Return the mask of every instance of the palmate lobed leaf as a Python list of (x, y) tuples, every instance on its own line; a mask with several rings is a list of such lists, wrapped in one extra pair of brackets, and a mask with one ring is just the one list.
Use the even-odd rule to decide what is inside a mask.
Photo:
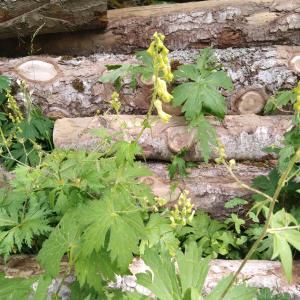
[[(32, 277), (28, 279), (20, 278), (5, 278), (4, 274), (0, 274), (0, 299), (3, 300), (28, 300), (30, 295), (33, 293), (32, 284), (36, 281), (36, 277)], [(41, 300), (43, 299), (38, 299)]]
[[(139, 241), (144, 235), (144, 226), (142, 217), (138, 208), (131, 202), (132, 200), (128, 198), (126, 200), (126, 194), (123, 190), (111, 192), (110, 197), (90, 204), (85, 211), (82, 217), (87, 226), (83, 234), (83, 240), (82, 247), (87, 255), (89, 255), (94, 251), (98, 252), (102, 247), (106, 247), (110, 254), (111, 261), (116, 261), (121, 270), (123, 271), (127, 270), (129, 263), (132, 261), (133, 253), (138, 251), (138, 245)], [(108, 243), (106, 246), (106, 238)]]
[(1, 219), (0, 226), (0, 247), (0, 253), (6, 258), (17, 248), (19, 252), (25, 244), (31, 248), (34, 237), (45, 235), (51, 231), (51, 227), (48, 225), (47, 216), (48, 212), (42, 207), (34, 203), (30, 203), (29, 209), (24, 211), (24, 215), (22, 218), (19, 216), (17, 211), (10, 212), (2, 208), (0, 218)]
[(78, 219), (78, 213), (70, 212), (64, 215), (64, 216), (45, 242), (43, 244), (42, 248), (39, 253), (37, 258), (41, 265), (44, 269), (48, 275), (54, 277), (58, 275), (60, 271), (60, 265), (62, 258), (69, 250), (73, 246), (75, 246), (78, 240), (79, 230), (78, 222), (75, 220)]

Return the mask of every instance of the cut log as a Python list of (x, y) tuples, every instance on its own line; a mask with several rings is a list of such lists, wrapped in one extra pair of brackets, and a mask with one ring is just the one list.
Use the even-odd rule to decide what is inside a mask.
[[(239, 116), (226, 116), (222, 123), (212, 118), (209, 119), (212, 125), (216, 127), (217, 133), (220, 140), (224, 145), (229, 159), (246, 160), (262, 160), (273, 156), (262, 151), (262, 148), (273, 145), (279, 145), (285, 132), (292, 128), (292, 117), (288, 116), (273, 116), (241, 115)], [(100, 139), (90, 134), (90, 129), (105, 128), (112, 136), (116, 136), (116, 133), (123, 132), (123, 136), (117, 134), (117, 138), (128, 140), (134, 140), (140, 132), (144, 116), (121, 115), (121, 116), (108, 115), (89, 118), (66, 118), (60, 119), (55, 122), (53, 139), (56, 147), (67, 149), (80, 149), (95, 150), (99, 147)], [(162, 160), (168, 161), (184, 147), (188, 149), (187, 159), (194, 161), (201, 161), (202, 157), (194, 130), (188, 131), (184, 118), (174, 116), (168, 124), (163, 124), (157, 117), (153, 116), (150, 121), (153, 125), (151, 129), (146, 129), (139, 140), (139, 144), (143, 148), (145, 157), (149, 159)], [(214, 150), (211, 158), (216, 158), (217, 154)]]
[[(172, 207), (177, 201), (181, 193), (186, 189), (190, 192), (189, 196), (196, 210), (202, 210), (206, 212), (211, 216), (218, 219), (224, 219), (234, 212), (244, 216), (249, 206), (237, 207), (233, 209), (224, 209), (224, 206), (227, 201), (236, 197), (247, 199), (251, 198), (252, 193), (239, 186), (231, 177), (223, 166), (210, 164), (200, 164), (195, 168), (188, 170), (190, 176), (183, 178), (178, 178), (174, 180), (170, 180), (168, 174), (167, 165), (162, 163), (147, 163), (147, 165), (153, 173), (153, 175), (141, 178), (140, 181), (150, 186), (155, 196), (164, 197), (168, 202), (167, 207)], [(245, 184), (250, 184), (253, 179), (258, 176), (267, 174), (271, 168), (271, 164), (263, 163), (265, 164), (252, 162), (247, 164), (238, 163), (235, 169), (235, 173)], [(4, 186), (8, 187), (10, 182), (13, 178), (13, 174), (0, 169), (0, 188)], [(174, 191), (174, 184), (177, 185)]]
[[(96, 111), (106, 111), (109, 106), (108, 102), (113, 90), (112, 84), (102, 84), (98, 82), (99, 76), (106, 70), (105, 64), (136, 63), (136, 61), (132, 56), (122, 55), (97, 54), (92, 56), (75, 58), (71, 57), (32, 56), (18, 59), (0, 59), (0, 72), (13, 77), (27, 80), (30, 88), (33, 92), (33, 101), (49, 116), (56, 118), (64, 117), (91, 116), (95, 115)], [(229, 113), (235, 114), (254, 113), (260, 113), (268, 96), (280, 89), (289, 89), (295, 87), (300, 77), (300, 47), (293, 47), (279, 46), (277, 47), (228, 49), (216, 50), (216, 56), (232, 78), (235, 86), (235, 92), (227, 95)], [(133, 92), (127, 80), (121, 92), (120, 99), (122, 103), (122, 112), (127, 114), (136, 113), (145, 113), (149, 106), (151, 87), (139, 82), (137, 90)], [(173, 66), (182, 63), (194, 63), (198, 51), (175, 51), (169, 55)], [(16, 97), (23, 102), (15, 87)]]
[[(280, 293), (289, 293), (294, 300), (300, 300), (300, 292), (299, 288), (300, 282), (300, 261), (293, 261), (293, 280), (291, 284), (288, 284), (284, 276), (283, 270), (280, 262), (276, 261), (258, 260), (249, 260), (238, 277), (238, 282), (247, 284), (250, 286), (258, 288), (270, 288), (275, 294)], [(10, 258), (8, 264), (0, 263), (0, 272), (4, 272), (6, 276), (13, 277), (28, 277), (42, 274), (43, 271), (37, 262), (35, 257), (30, 255), (15, 255)], [(204, 285), (204, 292), (209, 293), (215, 287), (219, 280), (237, 270), (242, 261), (240, 260), (229, 260), (215, 259), (210, 261), (210, 269)], [(110, 286), (122, 289), (125, 291), (132, 291), (133, 289), (147, 296), (150, 294), (148, 289), (144, 288), (136, 283), (135, 275), (145, 271), (146, 266), (141, 259), (135, 259), (130, 266), (130, 270), (133, 275), (127, 276), (117, 276), (117, 282)], [(68, 284), (74, 280), (73, 275), (71, 279), (69, 276), (63, 285), (63, 288), (68, 296), (69, 293)], [(69, 264), (65, 261), (61, 263), (61, 270), (66, 271)]]
[[(107, 0), (74, 0), (76, 1), (66, 0), (53, 1), (45, 0), (6, 0), (0, 2), (0, 39), (5, 39), (11, 37), (18, 37), (18, 38), (34, 34), (40, 26), (42, 26), (38, 33), (39, 34), (45, 33), (66, 32), (80, 30), (85, 30), (105, 27), (104, 26), (104, 22), (99, 18), (105, 14), (106, 14), (107, 6)], [(6, 43), (1, 42), (1, 46)]]
[[(86, 55), (100, 51), (119, 53), (129, 53), (147, 47), (150, 38), (155, 31), (161, 32), (166, 35), (166, 44), (172, 50), (194, 48), (201, 48), (212, 45), (222, 48), (226, 47), (257, 46), (276, 44), (300, 45), (300, 16), (299, 12), (300, 0), (287, 1), (283, 0), (221, 0), (188, 3), (127, 8), (108, 11), (107, 16), (107, 30), (103, 33), (79, 33), (41, 36), (36, 38), (35, 48), (41, 49), (41, 53), (53, 54)], [(17, 55), (12, 53), (26, 54), (29, 45), (14, 41), (5, 41), (1, 46), (2, 55)]]
[[(227, 201), (237, 197), (246, 199), (250, 199), (253, 193), (240, 187), (228, 173), (224, 166), (214, 165), (206, 164), (208, 165), (201, 164), (190, 170), (187, 177), (171, 181), (168, 176), (167, 165), (160, 163), (148, 163), (149, 168), (152, 170), (153, 174), (152, 176), (142, 178), (141, 181), (150, 186), (154, 194), (168, 200), (168, 207), (173, 206), (177, 201), (181, 192), (187, 189), (190, 193), (189, 196), (196, 210), (202, 210), (206, 212), (214, 218), (220, 219), (224, 219), (234, 212), (244, 216), (250, 206), (238, 207), (234, 209), (225, 209), (224, 206)], [(235, 170), (235, 174), (246, 184), (250, 184), (253, 179), (258, 176), (267, 174), (271, 168), (269, 165), (255, 164), (253, 162), (246, 164), (238, 164)], [(176, 189), (174, 190), (174, 183), (176, 183)]]

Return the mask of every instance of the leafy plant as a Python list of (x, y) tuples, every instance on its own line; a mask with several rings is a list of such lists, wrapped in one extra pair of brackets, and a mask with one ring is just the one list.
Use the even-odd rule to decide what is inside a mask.
[[(178, 250), (176, 256), (176, 260), (178, 267), (178, 275), (176, 274), (175, 265), (172, 261), (172, 257), (166, 252), (159, 253), (153, 249), (147, 250), (143, 258), (146, 264), (151, 270), (144, 274), (137, 274), (138, 283), (148, 288), (156, 297), (156, 299), (167, 300), (177, 300), (186, 299), (197, 300), (203, 295), (202, 292), (204, 284), (209, 268), (209, 259), (201, 259), (201, 248), (197, 247), (196, 243), (192, 241), (186, 248), (185, 254)], [(240, 298), (252, 300), (256, 294), (256, 289), (242, 285), (232, 287), (224, 299), (242, 299)], [(231, 277), (231, 276), (223, 278), (211, 292), (211, 293), (202, 299), (211, 300), (219, 299), (227, 284)]]
[(219, 91), (221, 87), (229, 91), (233, 89), (233, 85), (229, 77), (223, 70), (219, 70), (217, 65), (211, 48), (205, 48), (201, 53), (197, 59), (196, 64), (185, 65), (181, 65), (174, 73), (176, 79), (182, 80), (186, 81), (174, 88), (172, 94), (174, 98), (173, 103), (174, 106), (182, 106), (182, 110), (188, 123), (190, 128), (195, 128), (196, 130), (204, 160), (207, 161), (210, 155), (210, 144), (216, 145), (216, 133), (214, 129), (204, 117), (204, 115), (210, 114), (221, 119), (225, 116), (227, 109), (224, 97)]
[(170, 179), (174, 179), (174, 178), (177, 174), (182, 177), (186, 177), (188, 175), (187, 170), (189, 168), (197, 167), (196, 166), (196, 164), (192, 162), (189, 162), (185, 161), (184, 157), (187, 155), (188, 150), (185, 148), (183, 148), (174, 156), (172, 158), (171, 164), (168, 165), (168, 170)]
[(217, 220), (213, 220), (205, 213), (200, 211), (196, 214), (191, 222), (186, 226), (179, 230), (179, 238), (183, 240), (183, 244), (186, 245), (192, 241), (196, 241), (198, 246), (202, 249), (204, 255), (212, 258), (216, 258), (220, 256), (225, 257), (237, 259), (239, 256), (238, 250), (242, 250), (242, 246), (246, 243), (248, 237), (240, 235), (240, 231), (236, 232), (232, 231), (227, 224), (231, 222), (223, 223)]
[(19, 84), (24, 99), (25, 107), (25, 115), (22, 113), (9, 88), (10, 79), (4, 76), (1, 76), (0, 81), (0, 123), (1, 127), (0, 132), (0, 162), (2, 162), (6, 168), (10, 170), (14, 168), (17, 162), (32, 166), (39, 164), (44, 151), (48, 151), (52, 149), (52, 138), (53, 122), (49, 119), (42, 115), (41, 111), (37, 108), (33, 106), (30, 93), (29, 92), (26, 83), (22, 81)]

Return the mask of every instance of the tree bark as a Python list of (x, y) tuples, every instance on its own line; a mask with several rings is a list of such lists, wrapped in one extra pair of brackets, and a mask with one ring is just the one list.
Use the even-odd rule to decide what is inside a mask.
[[(148, 46), (152, 34), (156, 31), (166, 34), (166, 44), (172, 50), (193, 48), (197, 49), (212, 45), (222, 48), (226, 47), (257, 46), (276, 44), (300, 45), (300, 19), (299, 8), (300, 0), (287, 1), (283, 0), (226, 0), (220, 1), (216, 0), (186, 3), (128, 8), (108, 11), (107, 18), (108, 24), (105, 33), (95, 32), (40, 36), (36, 40), (36, 49), (42, 49), (40, 53), (78, 55), (85, 55), (101, 51), (119, 53), (130, 53)], [(22, 54), (29, 46), (15, 41), (7, 41), (1, 45), (2, 53), (10, 54), (13, 48), (15, 53), (19, 50)]]
[[(300, 300), (300, 292), (299, 288), (300, 282), (300, 261), (293, 261), (293, 280), (291, 284), (288, 284), (284, 276), (283, 270), (280, 262), (276, 261), (258, 260), (249, 260), (243, 269), (239, 277), (239, 282), (244, 282), (250, 286), (258, 288), (270, 288), (275, 294), (280, 293), (289, 293), (294, 300)], [(35, 257), (30, 255), (13, 255), (7, 264), (0, 262), (0, 272), (4, 272), (6, 276), (15, 277), (26, 277), (42, 274), (43, 271), (37, 262)], [(240, 260), (229, 260), (215, 259), (210, 261), (210, 269), (204, 285), (204, 292), (209, 293), (216, 285), (221, 278), (229, 275), (238, 268), (242, 261)], [(133, 275), (122, 276), (118, 276), (116, 283), (113, 284), (113, 287), (131, 291), (133, 289), (148, 296), (150, 295), (149, 290), (141, 286), (136, 283), (135, 275), (145, 271), (145, 265), (141, 259), (135, 259), (129, 268)], [(61, 270), (66, 271), (69, 264), (65, 261), (61, 263)], [(63, 289), (68, 293), (68, 279), (63, 285)], [(59, 280), (57, 284), (59, 285)]]
[[(219, 139), (224, 145), (227, 153), (228, 159), (247, 160), (262, 160), (273, 157), (262, 151), (263, 148), (272, 145), (279, 145), (285, 132), (292, 128), (292, 116), (273, 116), (241, 115), (239, 116), (226, 116), (222, 123), (210, 117), (209, 120), (216, 129)], [(108, 115), (89, 118), (60, 119), (55, 122), (53, 138), (55, 146), (59, 148), (70, 149), (79, 149), (96, 150), (100, 145), (100, 138), (91, 135), (90, 129), (105, 128), (111, 136), (116, 136), (116, 133), (121, 132), (124, 134), (117, 135), (116, 139), (134, 140), (140, 132), (144, 116), (121, 115), (121, 116)], [(188, 153), (186, 159), (193, 161), (200, 161), (203, 159), (199, 149), (199, 145), (194, 131), (187, 128), (184, 118), (174, 116), (168, 124), (163, 124), (155, 115), (149, 120), (153, 124), (151, 129), (146, 129), (139, 140), (139, 145), (143, 148), (145, 157), (149, 159), (162, 160), (168, 161), (184, 147), (188, 149)], [(219, 155), (213, 150), (211, 158), (215, 158)]]
[[(103, 112), (109, 108), (109, 100), (113, 90), (112, 84), (102, 84), (98, 81), (99, 77), (106, 70), (105, 64), (138, 63), (133, 56), (105, 54), (97, 54), (89, 57), (67, 57), (33, 56), (15, 59), (0, 58), (0, 73), (11, 76), (15, 79), (23, 79), (27, 80), (30, 88), (33, 92), (33, 101), (49, 116), (56, 118), (64, 117), (93, 116), (99, 110)], [(233, 93), (224, 94), (227, 98), (229, 114), (260, 113), (267, 98), (279, 89), (290, 89), (295, 87), (300, 77), (300, 47), (276, 46), (278, 47), (227, 49), (215, 50), (218, 60), (228, 72), (234, 83), (235, 89)], [(133, 91), (130, 87), (127, 79), (121, 92), (120, 99), (122, 103), (122, 112), (128, 114), (137, 113), (146, 113), (151, 96), (151, 86), (139, 82), (137, 90)], [(169, 54), (173, 66), (183, 63), (194, 63), (198, 51), (176, 51)], [(17, 92), (16, 96), (22, 104), (21, 95)], [(178, 113), (178, 109), (171, 112)]]
[[(232, 209), (225, 209), (224, 206), (227, 201), (237, 197), (245, 199), (250, 199), (253, 193), (239, 186), (230, 175), (224, 166), (209, 164), (200, 164), (195, 168), (190, 169), (187, 177), (181, 178), (177, 178), (173, 181), (169, 179), (167, 165), (160, 163), (146, 163), (152, 171), (153, 175), (148, 177), (142, 178), (141, 181), (150, 186), (153, 192), (157, 196), (162, 197), (168, 200), (168, 207), (172, 207), (177, 201), (181, 192), (187, 189), (190, 193), (189, 196), (196, 210), (202, 210), (206, 212), (214, 218), (220, 219), (224, 219), (234, 212), (243, 215), (248, 211), (249, 205), (241, 207), (239, 206)], [(249, 185), (253, 179), (261, 175), (266, 175), (271, 168), (270, 165), (252, 162), (247, 164), (238, 163), (234, 171), (238, 178)], [(176, 183), (176, 189), (172, 190), (173, 183)]]
[(0, 39), (6, 39), (10, 37), (17, 37), (19, 38), (34, 34), (41, 25), (42, 27), (37, 34), (64, 32), (93, 29), (98, 28), (103, 28), (105, 24), (99, 20), (106, 12), (107, 8), (107, 0), (77, 0), (73, 1), (69, 0), (58, 0), (54, 1), (44, 0), (7, 0), (1, 1), (0, 8)]
[[(171, 207), (176, 203), (182, 191), (187, 190), (190, 192), (189, 196), (196, 210), (202, 210), (206, 212), (214, 218), (220, 219), (224, 219), (234, 212), (243, 215), (247, 212), (249, 205), (235, 207), (234, 209), (225, 209), (224, 206), (227, 201), (237, 197), (250, 200), (252, 193), (241, 187), (236, 183), (223, 166), (210, 164), (200, 164), (196, 167), (188, 170), (188, 176), (183, 178), (180, 177), (170, 181), (168, 174), (167, 165), (162, 163), (147, 163), (147, 165), (153, 173), (151, 176), (143, 177), (139, 180), (150, 187), (154, 195), (165, 198), (168, 202), (167, 206)], [(235, 169), (235, 173), (238, 178), (247, 184), (251, 184), (251, 181), (258, 176), (267, 174), (271, 168), (271, 163), (252, 163), (238, 163)], [(10, 187), (10, 182), (14, 176), (13, 174), (0, 169), (0, 187)], [(172, 188), (176, 182), (176, 189)]]

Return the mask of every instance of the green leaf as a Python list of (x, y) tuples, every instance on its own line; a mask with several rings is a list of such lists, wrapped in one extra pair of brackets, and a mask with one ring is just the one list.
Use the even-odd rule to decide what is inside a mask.
[(179, 271), (182, 290), (183, 294), (186, 294), (186, 291), (191, 288), (196, 289), (199, 293), (202, 289), (209, 270), (209, 258), (201, 259), (202, 252), (201, 248), (197, 247), (196, 242), (191, 242), (187, 247), (186, 245), (186, 250), (184, 254), (180, 251), (177, 252), (177, 260)]
[(284, 237), (288, 243), (289, 243), (295, 248), (299, 251), (300, 251), (300, 231), (295, 230), (291, 229), (287, 230), (285, 230), (281, 233)]
[(203, 115), (200, 115), (197, 119), (193, 120), (190, 124), (191, 127), (195, 127), (197, 131), (197, 135), (199, 140), (198, 144), (200, 149), (203, 156), (204, 161), (207, 162), (210, 156), (211, 150), (210, 146), (212, 145), (216, 145), (217, 137), (215, 128), (207, 121)]
[(144, 226), (140, 211), (130, 202), (130, 199), (126, 199), (126, 194), (121, 192), (111, 193), (108, 199), (104, 199), (90, 204), (86, 209), (82, 217), (88, 226), (85, 230), (83, 237), (83, 241), (82, 248), (87, 255), (89, 255), (94, 251), (98, 252), (101, 248), (105, 246), (105, 241), (107, 236), (108, 242), (107, 250), (110, 251), (110, 256), (112, 261), (116, 260), (122, 271), (126, 270), (133, 257), (133, 253), (137, 251), (139, 241), (144, 235)]
[(4, 90), (8, 89), (11, 83), (11, 79), (10, 78), (6, 76), (0, 75), (0, 92), (2, 92)]
[(6, 259), (16, 247), (20, 252), (23, 245), (27, 245), (30, 249), (33, 243), (34, 237), (43, 235), (48, 233), (51, 229), (47, 222), (46, 218), (47, 214), (46, 209), (37, 204), (33, 202), (31, 202), (27, 210), (24, 210), (24, 215), (21, 219), (17, 211), (0, 210), (0, 227), (4, 227), (0, 233), (0, 252)]
[[(232, 286), (227, 293), (223, 299), (226, 300), (241, 300), (239, 299), (248, 300), (252, 300), (256, 297), (257, 289), (255, 288), (248, 287), (244, 284), (233, 286)], [(233, 275), (229, 275), (228, 277), (225, 277), (220, 280), (217, 285), (213, 290), (208, 296), (203, 299), (207, 300), (210, 300), (221, 299), (222, 294), (223, 294), (228, 286), (232, 279)]]
[(233, 89), (233, 84), (230, 78), (225, 71), (217, 71), (210, 74), (210, 75), (205, 78), (207, 84), (216, 88), (222, 87), (223, 88), (229, 91), (232, 91)]
[(79, 228), (76, 219), (78, 215), (71, 212), (64, 215), (64, 216), (49, 237), (43, 244), (42, 248), (38, 255), (38, 260), (43, 268), (45, 269), (46, 273), (53, 277), (57, 276), (59, 273), (61, 260), (64, 254), (70, 249), (75, 246), (78, 238)]
[(160, 255), (158, 253), (155, 249), (148, 249), (142, 258), (147, 266), (149, 266), (152, 272), (147, 271), (147, 273), (137, 275), (137, 282), (143, 286), (151, 290), (158, 299), (171, 300), (181, 300), (182, 298), (179, 282), (178, 282), (175, 270), (175, 267), (171, 260), (171, 258), (169, 254), (165, 252)]
[(174, 75), (176, 79), (180, 79), (184, 78), (189, 79), (193, 81), (197, 81), (200, 75), (196, 65), (192, 65), (188, 64), (186, 65), (181, 65), (174, 73)]
[(292, 277), (292, 260), (293, 262), (291, 249), (287, 241), (279, 234), (273, 234), (274, 246), (273, 244), (274, 249), (272, 259), (274, 259), (278, 256), (280, 256), (280, 258), (284, 272), (288, 282), (291, 283)]
[(47, 300), (48, 298), (48, 289), (52, 282), (52, 277), (46, 275), (40, 276), (38, 283), (37, 289), (33, 297), (33, 300)]
[(236, 197), (238, 198), (234, 198), (230, 200), (225, 203), (224, 207), (227, 209), (233, 208), (237, 206), (249, 204), (247, 203), (249, 202), (241, 198)]
[(0, 299), (3, 300), (28, 300), (30, 295), (33, 293), (32, 284), (36, 281), (36, 277), (28, 278), (30, 279), (18, 278), (13, 278), (11, 279), (5, 278), (4, 274), (0, 274)]

